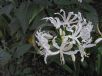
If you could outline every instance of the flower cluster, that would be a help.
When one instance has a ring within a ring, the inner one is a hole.
[[[67,16],[65,12],[65,11],[61,9],[60,12],[61,13],[55,13],[56,15],[61,16],[61,18],[57,17],[46,17],[42,19],[49,21],[54,25],[52,26],[56,29],[57,33],[56,35],[50,34],[50,33],[45,31],[41,31],[41,29],[37,31],[35,37],[36,35],[37,40],[36,42],[40,48],[40,54],[43,55],[44,55],[44,60],[46,64],[47,62],[47,58],[48,56],[52,56],[55,55],[60,54],[60,60],[63,65],[65,63],[64,54],[71,56],[73,62],[74,60],[75,62],[76,57],[74,56],[79,52],[81,56],[81,61],[85,60],[84,59],[84,57],[88,57],[89,54],[86,53],[85,49],[88,48],[95,46],[96,46],[96,44],[102,40],[102,38],[97,39],[96,41],[92,43],[92,38],[91,34],[93,27],[92,22],[87,22],[85,18],[83,17],[82,16],[80,12],[77,13],[79,14],[74,14],[73,12],[69,12]],[[52,47],[57,49],[58,50],[54,51],[51,49]]]

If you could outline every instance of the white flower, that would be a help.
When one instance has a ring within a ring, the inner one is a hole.
[[[47,63],[46,59],[47,59],[48,56],[55,55],[59,53],[59,51],[53,52],[50,50],[50,45],[48,44],[48,39],[51,39],[53,37],[49,34],[48,33],[44,33],[45,32],[37,31],[36,36],[38,40],[37,44],[42,47],[40,49],[42,50],[40,52],[41,55],[44,55],[45,57],[44,58],[45,63]],[[47,38],[48,38],[48,39]]]
[[[88,57],[89,53],[88,55],[85,50],[88,48],[90,48],[96,46],[96,44],[100,42],[101,40],[102,42],[102,38],[98,38],[93,44],[91,33],[93,28],[93,26],[91,22],[87,22],[85,18],[83,17],[82,16],[80,12],[77,13],[79,14],[74,14],[73,12],[69,12],[67,16],[65,12],[62,8],[60,11],[60,13],[54,13],[60,15],[62,19],[61,19],[57,17],[46,17],[42,19],[48,20],[52,23],[55,28],[57,33],[53,36],[53,33],[51,36],[49,32],[39,30],[38,32],[37,30],[35,37],[36,35],[37,40],[36,42],[40,48],[40,54],[43,55],[44,55],[44,60],[46,64],[47,62],[47,57],[49,56],[53,56],[59,54],[60,54],[60,60],[62,64],[65,64],[64,54],[65,55],[71,56],[73,62],[74,61],[75,63],[76,57],[75,55],[79,52],[81,57],[81,61],[84,61],[85,56],[86,57]],[[52,47],[57,49],[57,50],[53,52]]]

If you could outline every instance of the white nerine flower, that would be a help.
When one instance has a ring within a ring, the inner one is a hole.
[[[51,39],[52,37],[50,34],[39,31],[37,31],[36,36],[38,40],[37,44],[39,44],[37,45],[42,47],[39,49],[43,50],[40,52],[40,54],[45,56],[44,59],[45,63],[47,63],[46,59],[47,59],[48,56],[55,55],[59,53],[59,51],[55,52],[52,52],[50,49],[50,45],[48,43],[48,39]]]
[[[93,44],[92,41],[93,43],[91,34],[93,27],[93,26],[91,22],[87,22],[85,18],[81,16],[81,14],[79,11],[78,14],[74,14],[73,12],[69,12],[67,16],[65,12],[65,11],[61,9],[60,12],[60,13],[54,13],[60,15],[62,19],[61,19],[57,17],[46,17],[42,19],[47,20],[51,22],[55,28],[57,32],[56,35],[51,34],[45,31],[41,31],[41,28],[38,32],[37,30],[35,37],[36,35],[37,40],[36,42],[40,48],[40,54],[43,55],[44,55],[44,60],[46,64],[47,62],[47,57],[49,56],[53,56],[59,54],[60,54],[60,59],[62,64],[66,63],[65,62],[64,55],[65,54],[69,56],[71,56],[72,60],[73,61],[77,60],[76,59],[75,55],[79,52],[80,53],[81,61],[84,61],[84,58],[87,57],[88,57],[88,55],[85,50],[87,49],[85,48],[90,48],[96,46],[96,44],[100,42],[101,40],[102,42],[102,38],[97,39]],[[53,47],[53,49],[55,48],[56,50],[52,50]],[[61,12],[63,14],[60,14]]]

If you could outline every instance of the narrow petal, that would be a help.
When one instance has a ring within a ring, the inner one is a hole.
[[[84,48],[90,48],[96,46],[96,44],[86,44],[88,45],[83,45]]]
[[[54,14],[57,14],[61,16],[64,22],[66,19],[66,15],[64,10],[62,9],[60,10],[60,13],[56,13]],[[59,14],[62,13],[64,14],[62,15],[63,14]]]
[[[82,28],[82,27],[81,23],[78,23],[77,27],[76,25],[76,29],[74,35],[75,36],[77,36],[80,32]]]
[[[68,22],[72,23],[70,22],[75,22],[76,21],[78,17],[77,18],[77,14],[75,14],[75,16]]]
[[[100,42],[101,40],[102,42],[102,38],[98,38],[95,42],[96,44]]]
[[[44,60],[45,64],[47,64],[47,55],[45,55]]]
[[[70,56],[72,57],[72,61],[75,62],[75,55],[73,54]]]
[[[73,46],[73,44],[70,44],[64,47],[66,48],[62,49],[65,51],[69,51]]]
[[[80,50],[77,50],[73,51],[63,52],[63,53],[68,55],[77,54],[77,52]]]
[[[60,52],[60,58],[61,64],[65,64],[64,55],[63,57],[63,52]]]
[[[66,20],[68,22],[71,17],[74,13],[73,12],[69,12]]]
[[[44,33],[43,36],[48,39],[52,39],[53,37],[53,36],[47,33]]]

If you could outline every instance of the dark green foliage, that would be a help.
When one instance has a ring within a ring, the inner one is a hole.
[[[52,26],[52,25],[43,20],[40,20],[44,17],[49,16],[55,16],[53,15],[55,12],[59,12],[60,9],[64,9],[66,12],[73,11],[77,13],[79,11],[81,11],[83,13],[84,17],[93,22],[95,28],[98,23],[98,18],[96,10],[89,4],[93,2],[92,0],[83,0],[83,2],[82,4],[80,3],[76,0],[0,0],[0,70],[3,70],[2,71],[2,75],[0,75],[1,76],[35,76],[35,73],[33,72],[34,56],[39,54],[36,53],[36,51],[38,51],[35,44],[34,33],[38,28],[42,27],[46,30],[51,30],[52,33],[54,30],[54,29],[49,27]],[[84,62],[81,62],[79,56],[75,63],[72,62],[70,57],[66,57],[65,55],[66,63],[65,65],[61,65],[58,58],[59,56],[52,57],[52,60],[50,57],[48,58],[49,62],[48,61],[49,65],[51,65],[53,61],[54,63],[59,65],[59,66],[63,67],[64,70],[68,72],[68,76],[101,76],[102,74],[102,43],[100,43],[97,47],[89,49],[91,51],[90,54],[91,54],[90,58],[86,58]],[[37,64],[39,64],[38,62]],[[1,71],[0,72],[1,74]]]
[[[0,48],[0,65],[4,65],[8,63],[11,58],[11,54],[10,56],[9,52],[7,52],[7,51]]]

